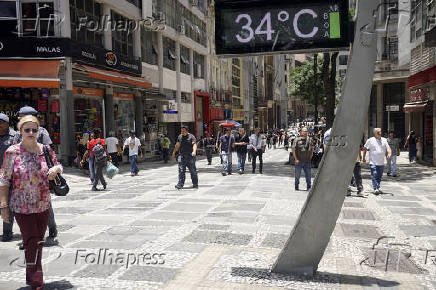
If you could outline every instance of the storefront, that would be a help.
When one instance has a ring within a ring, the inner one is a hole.
[[[134,95],[130,93],[126,93],[114,92],[114,106],[114,128],[113,130],[119,138],[123,140],[129,137],[129,131],[133,129],[134,130],[136,129],[135,114],[135,106]]]
[[[210,108],[210,125],[211,131],[210,131],[212,136],[217,136],[217,134],[219,130],[218,126],[214,124],[218,124],[216,121],[224,120],[224,110],[219,108]]]
[[[103,132],[104,128],[104,99],[103,101],[104,94],[104,90],[100,89],[89,88],[79,87],[73,87],[74,118],[74,131],[76,136],[85,133],[90,133],[97,129]]]
[[[436,166],[436,141],[435,143],[436,135],[435,131],[436,129],[436,114],[435,110],[436,88],[436,66],[433,67],[413,75],[409,77],[410,101],[404,105],[404,111],[410,114],[409,121],[409,128],[416,131],[418,137],[422,138],[423,149],[422,156],[422,160],[427,163],[431,163]]]
[[[195,119],[195,135],[197,138],[201,138],[205,132],[210,132],[211,121],[210,112],[210,96],[208,93],[199,91],[194,91],[194,105],[195,115],[194,113]]]
[[[15,128],[18,121],[18,112],[21,107],[26,106],[32,106],[39,112],[38,117],[41,125],[49,131],[56,152],[59,152],[60,136],[60,116],[59,93],[59,79],[58,77],[60,60],[55,60],[17,59],[15,60],[0,60],[0,112],[7,114],[10,118],[10,125]]]

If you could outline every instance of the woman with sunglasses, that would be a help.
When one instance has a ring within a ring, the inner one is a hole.
[[[50,197],[49,184],[49,180],[53,180],[57,174],[62,172],[62,167],[58,162],[54,152],[48,145],[46,147],[55,166],[49,169],[44,154],[44,149],[43,145],[37,142],[37,138],[39,127],[39,122],[35,116],[28,115],[20,119],[18,124],[18,128],[23,138],[19,144],[9,147],[5,154],[4,160],[0,173],[0,205],[2,218],[5,222],[9,222],[10,210],[13,211],[21,232],[25,252],[26,266],[26,283],[34,289],[43,289],[43,277],[41,261],[44,235],[48,226]],[[8,191],[10,183],[12,186],[12,192],[9,204],[8,203]]]

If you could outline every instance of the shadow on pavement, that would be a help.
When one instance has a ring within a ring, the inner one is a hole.
[[[391,287],[400,286],[399,282],[387,280],[366,276],[361,276],[341,274],[325,272],[318,272],[311,278],[303,276],[296,276],[276,273],[272,273],[270,269],[253,268],[245,267],[232,267],[231,276],[256,278],[256,280],[285,281],[294,281],[303,282],[307,281],[311,282],[328,283],[336,284],[338,283],[343,284],[365,286],[370,287],[376,285],[384,287]]]
[[[61,281],[56,281],[48,283],[44,283],[44,289],[47,290],[59,290],[76,289],[76,287],[72,285],[69,281],[65,280],[59,280]],[[27,287],[22,287],[17,290],[27,290],[32,288],[29,286],[25,286]]]

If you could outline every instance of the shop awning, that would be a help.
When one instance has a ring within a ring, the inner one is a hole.
[[[406,103],[403,108],[404,111],[407,112],[424,112],[427,105],[427,102],[422,102],[418,103]]]
[[[146,82],[143,78],[137,77],[132,76],[117,72],[113,71],[105,70],[96,68],[88,65],[77,64],[73,67],[87,72],[89,77],[92,78],[102,80],[111,81],[119,83],[123,83],[146,88],[151,88],[153,84]]]
[[[31,87],[40,88],[58,88],[60,81],[58,77],[60,60],[0,60],[0,87],[10,87],[33,88]]]

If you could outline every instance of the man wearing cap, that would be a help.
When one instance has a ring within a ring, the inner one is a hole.
[[[48,132],[44,127],[40,126],[37,138],[37,142],[42,144],[45,145],[50,145],[53,143],[50,137]],[[21,107],[18,113],[20,118],[27,115],[32,115],[36,117],[38,113],[33,107],[27,106]],[[21,133],[17,132],[14,139],[14,144],[17,144],[21,142],[22,138],[22,137]]]
[[[5,151],[13,144],[13,140],[16,133],[15,131],[9,128],[9,119],[7,115],[0,113],[0,168],[2,164]],[[13,226],[13,212],[9,210],[10,214],[10,223],[5,223],[3,220],[3,232],[2,241],[5,242],[11,241],[13,236],[12,230]],[[11,192],[9,190],[9,199]]]
[[[193,135],[188,132],[188,129],[185,125],[181,125],[181,133],[178,137],[172,156],[173,159],[176,159],[176,153],[179,153],[177,158],[178,164],[178,178],[179,180],[177,185],[175,185],[175,188],[179,189],[183,188],[185,181],[185,172],[187,166],[190,173],[193,186],[193,188],[198,188],[198,179],[197,172],[195,166],[195,159],[197,148],[196,139]]]
[[[134,176],[138,174],[139,170],[137,166],[137,160],[138,152],[141,152],[141,156],[142,154],[142,150],[140,141],[135,135],[135,130],[130,130],[130,137],[125,140],[123,148],[123,152],[125,150],[128,145],[129,151],[129,160],[131,167],[131,176]]]

